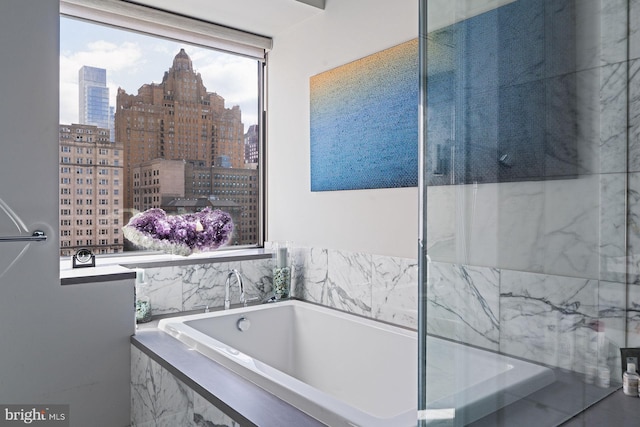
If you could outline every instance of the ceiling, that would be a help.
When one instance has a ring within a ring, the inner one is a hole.
[[[130,0],[135,3],[191,17],[265,36],[272,37],[286,29],[318,14],[323,10],[324,0],[179,0]],[[310,5],[315,3],[318,7]]]

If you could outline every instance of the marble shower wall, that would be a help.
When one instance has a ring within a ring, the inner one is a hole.
[[[429,330],[433,333],[514,355],[580,371],[596,357],[606,358],[611,368],[619,365],[619,347],[640,345],[640,108],[640,0],[588,0],[571,3],[575,10],[571,18],[576,31],[575,86],[552,94],[556,96],[575,96],[575,157],[564,157],[575,167],[576,175],[567,179],[509,183],[458,185],[429,187],[427,199],[428,239],[427,245],[431,263],[429,290]],[[607,348],[598,348],[594,321],[605,329]],[[554,161],[552,150],[545,161]]]
[[[628,156],[628,219],[627,227],[628,273],[627,328],[627,346],[632,347],[640,347],[640,0],[629,0],[629,53],[628,76],[629,84],[628,139],[629,143]]]

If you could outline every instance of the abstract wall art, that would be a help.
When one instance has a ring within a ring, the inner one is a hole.
[[[323,191],[408,187],[418,186],[418,40],[414,39],[311,77],[310,82],[310,149],[311,191]]]

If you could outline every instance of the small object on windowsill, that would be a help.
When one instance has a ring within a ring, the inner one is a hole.
[[[73,255],[72,260],[72,268],[95,267],[95,256],[90,249],[86,248],[81,248]]]

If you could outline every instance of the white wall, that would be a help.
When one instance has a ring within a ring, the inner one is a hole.
[[[0,198],[22,219],[29,230],[43,229],[50,238],[46,243],[32,243],[18,260],[2,274],[23,247],[21,243],[0,243],[0,404],[70,404],[71,426],[123,426],[129,424],[129,336],[133,331],[133,280],[97,284],[61,286],[59,277],[58,200],[58,33],[59,29],[58,0],[2,0],[0,7],[0,55],[2,62],[0,117]],[[0,235],[17,234],[16,225],[0,210]]]
[[[302,23],[274,37],[274,47],[269,56],[268,96],[268,187],[267,240],[291,240],[296,244],[410,258],[417,258],[418,222],[418,188],[320,192],[310,192],[309,77],[415,38],[418,34],[418,0],[327,0],[325,11]]]

